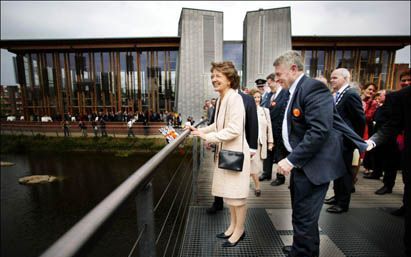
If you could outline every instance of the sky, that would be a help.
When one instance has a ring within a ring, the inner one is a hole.
[[[224,40],[242,40],[243,21],[247,11],[284,7],[291,7],[291,17],[292,35],[340,35],[410,35],[410,1],[258,1],[112,1],[32,1],[2,1],[0,2],[1,16],[1,39],[43,39],[78,38],[152,37],[177,36],[178,30],[178,23],[182,8],[189,8],[222,11],[224,15]],[[15,84],[14,71],[10,53],[1,49],[1,84]],[[397,52],[396,63],[410,63],[410,46]]]

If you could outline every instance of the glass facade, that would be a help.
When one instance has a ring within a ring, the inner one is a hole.
[[[373,82],[377,85],[379,89],[392,89],[393,85],[393,70],[392,68],[394,64],[395,50],[377,49],[372,48],[364,49],[359,48],[357,49],[333,49],[325,48],[321,49],[317,48],[306,48],[298,47],[296,50],[300,52],[304,58],[305,74],[311,77],[316,77],[321,75],[325,77],[329,80],[332,71],[336,68],[344,67],[350,71],[352,76],[352,80],[361,84],[364,84],[368,82]]]
[[[25,88],[26,95],[27,115],[47,115],[51,116],[62,115],[67,113],[84,115],[101,112],[131,112],[150,111],[154,112],[173,111],[175,90],[176,90],[176,66],[178,50],[159,49],[155,50],[134,50],[125,51],[91,51],[87,50],[72,52],[52,52],[24,53],[16,60],[21,62],[23,68],[17,71],[21,74],[19,84]]]
[[[243,64],[243,42],[241,41],[225,41],[223,44],[223,60],[228,61],[232,61],[234,64],[239,74],[240,78],[240,85],[242,85]]]

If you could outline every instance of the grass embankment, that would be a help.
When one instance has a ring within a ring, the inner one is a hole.
[[[134,153],[145,152],[157,152],[163,148],[166,144],[165,139],[161,138],[133,138],[93,137],[71,137],[67,138],[61,137],[48,137],[41,135],[32,136],[16,135],[1,135],[0,138],[1,154],[12,153],[47,152],[71,152],[76,151],[99,152],[112,152],[119,156],[127,156]]]

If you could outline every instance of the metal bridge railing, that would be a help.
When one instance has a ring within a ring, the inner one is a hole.
[[[153,205],[153,189],[151,180],[156,172],[156,168],[189,136],[190,131],[185,131],[149,160],[87,214],[43,253],[40,257],[60,257],[85,256],[85,244],[93,244],[93,238],[97,233],[108,221],[128,198],[135,196],[137,208],[137,228],[136,239],[127,256],[153,257],[162,256],[177,256],[179,248],[178,240],[182,235],[186,221],[181,219],[186,215],[191,200],[196,193],[195,186],[198,169],[202,155],[201,140],[193,136],[193,150],[191,158],[186,154],[162,193],[157,203]],[[154,224],[157,212],[167,213],[164,219],[157,224],[160,228],[156,233]],[[189,172],[182,174],[178,185],[173,185],[176,181],[176,177],[180,174],[182,165],[188,166]],[[172,186],[175,192],[170,203],[164,200]],[[171,204],[169,208],[162,206],[167,203]],[[205,122],[200,121],[196,126],[197,127]],[[161,243],[160,251],[156,245]]]

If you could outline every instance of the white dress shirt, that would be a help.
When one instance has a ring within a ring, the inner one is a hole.
[[[284,115],[282,126],[282,137],[284,145],[288,152],[292,153],[292,148],[289,142],[288,127],[287,115],[290,104],[297,85],[303,76],[305,74],[301,74],[293,83],[290,88],[289,91],[290,94],[286,109]],[[294,167],[294,165],[287,159],[286,159],[289,164]]]

